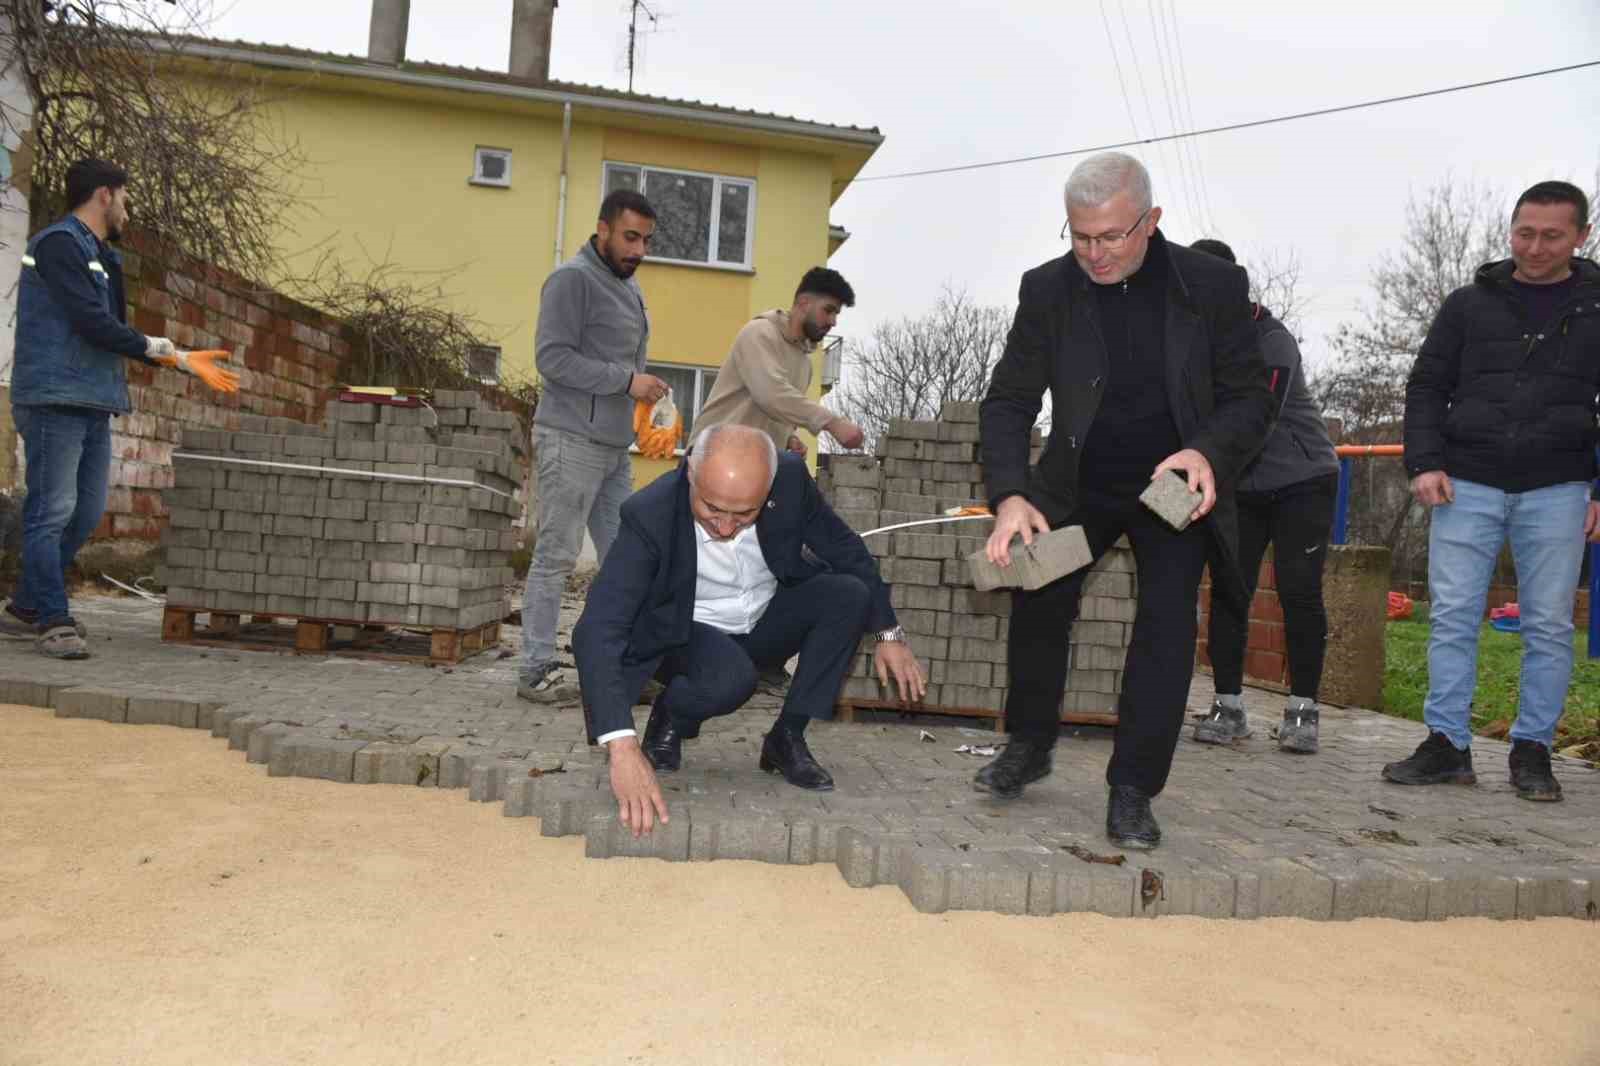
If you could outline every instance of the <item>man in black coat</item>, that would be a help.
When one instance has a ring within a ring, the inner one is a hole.
[[[1581,570],[1584,540],[1600,541],[1600,490],[1593,489],[1600,425],[1600,266],[1578,254],[1591,235],[1587,196],[1568,182],[1546,180],[1526,190],[1514,206],[1509,235],[1510,258],[1480,266],[1472,282],[1446,297],[1417,355],[1406,386],[1404,461],[1415,498],[1431,511],[1428,561],[1430,590],[1429,689],[1422,713],[1429,735],[1409,758],[1384,766],[1384,779],[1402,785],[1473,784],[1471,715],[1479,635],[1488,589],[1502,545],[1509,543],[1517,572],[1522,658],[1517,716],[1510,730],[1509,778],[1520,799],[1549,802],[1562,799],[1550,755],[1573,669],[1573,599]]]
[[[1024,274],[1015,320],[981,409],[982,464],[997,525],[986,546],[990,560],[1008,565],[1011,544],[1066,524],[1082,525],[1096,558],[1126,534],[1137,559],[1139,594],[1120,698],[1114,751],[1108,767],[1107,835],[1121,847],[1152,848],[1161,838],[1149,801],[1164,788],[1183,721],[1196,644],[1198,586],[1211,548],[1222,562],[1216,581],[1238,582],[1236,521],[1231,482],[1262,443],[1271,425],[1272,405],[1243,270],[1163,239],[1147,173],[1138,161],[1122,153],[1102,153],[1077,166],[1064,191],[1072,252]],[[1040,590],[1015,592],[1008,638],[1007,748],[975,778],[977,789],[1008,799],[1050,772],[1068,664],[1067,645],[1087,570],[1080,570]],[[1179,472],[1202,498],[1187,529],[1177,533],[1139,503],[1140,492],[1169,470]],[[1048,389],[1053,401],[1051,436],[1036,468],[1029,469],[1029,435]]]
[[[669,817],[655,774],[679,769],[683,740],[696,737],[704,720],[734,712],[755,692],[759,672],[799,655],[797,669],[777,721],[763,742],[758,765],[802,789],[829,790],[833,779],[811,754],[803,734],[810,719],[830,717],[844,677],[864,634],[873,633],[879,680],[887,686],[892,677],[903,701],[921,700],[926,684],[890,604],[889,590],[861,539],[827,506],[799,455],[780,458],[769,435],[748,427],[726,423],[698,433],[686,463],[630,497],[622,506],[619,534],[594,581],[573,638],[589,741],[606,746],[621,819],[638,837]],[[654,702],[642,743],[635,732],[631,706],[652,676],[665,686]]]

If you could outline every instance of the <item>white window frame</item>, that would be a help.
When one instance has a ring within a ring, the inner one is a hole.
[[[498,385],[500,381],[503,362],[503,350],[501,346],[495,345],[474,345],[470,351],[467,369],[469,374],[477,379],[481,384]],[[470,362],[471,352],[492,352],[494,359],[494,369],[492,375],[487,377],[476,373]]]
[[[477,145],[474,150],[473,173],[468,184],[488,187],[509,188],[512,183],[512,150],[482,145]],[[498,157],[504,162],[504,177],[500,179],[489,178],[484,175],[482,164],[484,159],[489,156]]]
[[[674,370],[692,371],[694,375],[694,394],[689,422],[691,426],[700,416],[702,404],[701,396],[706,393],[705,386],[705,374],[718,374],[722,367],[696,364],[688,364],[657,360],[648,360],[645,371],[650,374],[656,367]],[[675,456],[683,457],[690,439],[687,435],[682,444],[674,450]],[[676,405],[682,408],[681,398],[675,394],[673,398]],[[637,444],[631,444],[630,452],[638,454]]]
[[[648,198],[645,175],[648,170],[691,177],[713,179],[713,200],[709,224],[708,261],[700,261],[647,255],[647,260],[657,263],[748,273],[755,273],[753,260],[757,211],[757,179],[619,160],[604,160],[601,173],[601,198],[607,194],[607,177],[611,168],[625,168],[637,171],[639,191]],[[720,219],[723,187],[730,184],[745,187],[748,198],[744,259],[740,262],[718,260],[720,249]]]

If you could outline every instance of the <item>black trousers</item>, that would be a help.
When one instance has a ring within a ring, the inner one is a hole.
[[[1133,496],[1089,496],[1064,525],[1081,524],[1096,559],[1125,534],[1130,538],[1138,569],[1138,598],[1131,642],[1127,652],[1114,749],[1105,777],[1110,785],[1133,785],[1152,797],[1164,788],[1185,714],[1197,636],[1198,586],[1206,563],[1210,533],[1203,522],[1176,534]],[[1059,713],[1068,665],[1067,646],[1088,568],[1083,568],[1042,589],[1014,593],[1008,643],[1010,682],[1006,705],[1007,732],[1053,743],[1059,731]]]
[[[759,671],[781,665],[798,653],[799,659],[781,714],[810,718],[831,718],[842,683],[863,636],[869,605],[869,590],[861,580],[848,574],[822,574],[789,588],[780,586],[754,629],[749,634],[731,635],[702,623],[693,624],[689,643],[665,657],[655,677],[665,685],[661,705],[680,726],[684,737],[697,737],[701,721],[737,711],[755,692]]]
[[[1262,559],[1269,543],[1273,546],[1277,593],[1283,613],[1291,695],[1316,700],[1320,685],[1327,639],[1327,622],[1323,598],[1323,576],[1337,494],[1338,474],[1309,479],[1271,492],[1237,492],[1240,561],[1250,598],[1255,594]],[[1242,602],[1213,586],[1207,642],[1218,694],[1241,693],[1248,631],[1249,598]]]

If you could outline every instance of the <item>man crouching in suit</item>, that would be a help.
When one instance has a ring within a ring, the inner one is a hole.
[[[680,768],[683,740],[697,737],[702,721],[738,710],[755,692],[759,670],[783,664],[798,652],[798,666],[777,722],[764,739],[758,765],[802,789],[830,790],[834,782],[807,747],[803,732],[812,718],[830,718],[841,684],[864,633],[876,634],[875,663],[882,684],[893,678],[903,701],[921,700],[926,683],[892,610],[888,588],[863,542],[824,502],[801,457],[781,458],[768,435],[748,427],[723,423],[698,434],[684,464],[633,495],[623,504],[620,531],[593,584],[573,638],[589,739],[609,751],[611,784],[623,823],[638,837],[669,814],[655,775]],[[631,707],[651,677],[665,684],[653,704],[642,742],[636,737]]]

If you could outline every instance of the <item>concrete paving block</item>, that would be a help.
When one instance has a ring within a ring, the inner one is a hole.
[[[1334,883],[1331,878],[1295,861],[1284,858],[1273,858],[1259,866],[1260,886],[1259,915],[1263,917],[1281,916],[1325,920],[1332,916],[1334,897]]]
[[[1597,872],[1530,871],[1516,876],[1517,892],[1517,917],[1527,919],[1538,917],[1562,917],[1581,918],[1594,917],[1588,913]]]
[[[1210,918],[1234,918],[1236,888],[1234,878],[1217,867],[1164,858],[1158,854],[1141,861],[1136,869],[1139,879],[1134,915],[1149,917],[1180,915]]]
[[[75,688],[53,690],[52,697],[55,716],[61,718],[86,718],[118,723],[126,722],[128,697],[114,692]]]
[[[224,738],[231,738],[231,723],[237,719],[247,716],[250,713],[247,708],[224,706],[215,709],[212,714],[211,733],[213,737]]]
[[[688,861],[691,832],[691,819],[685,811],[673,816],[670,812],[667,823],[656,823],[650,832],[635,837],[632,830],[622,824],[614,805],[608,809],[590,811],[585,821],[585,856],[592,858],[630,857],[663,859],[669,861]]]
[[[53,689],[50,685],[30,679],[18,678],[0,678],[0,704],[45,708],[52,707]]]
[[[908,851],[899,871],[899,885],[916,909],[925,913],[937,913],[949,910],[983,910],[1011,914],[1024,914],[1028,911],[1029,871],[1000,852],[964,852],[958,849],[941,850],[933,847],[920,847]]]
[[[949,401],[942,406],[938,422],[944,423],[965,424],[976,424],[979,420],[979,412],[980,404],[975,401]]]
[[[259,726],[250,732],[245,749],[248,762],[258,764],[269,763],[273,750],[277,743],[298,731],[302,727],[278,721],[274,721]]]
[[[692,857],[707,856],[714,860],[740,859],[777,864],[789,864],[791,827],[789,819],[775,815],[759,816],[713,816],[705,821],[691,818],[691,836],[690,853]]]
[[[1378,860],[1335,857],[1304,857],[1296,861],[1332,879],[1334,890],[1331,917],[1335,920],[1350,920],[1366,917],[1376,917],[1419,921],[1426,919],[1429,884],[1425,878],[1416,876],[1402,865]]]
[[[615,800],[607,793],[550,778],[530,779],[525,777],[508,779],[508,792],[514,786],[530,790],[544,782],[544,787],[539,790],[536,807],[532,813],[540,819],[540,834],[546,837],[574,836],[584,833],[589,811],[603,807],[616,808]]]
[[[352,781],[357,784],[400,784],[416,786],[425,779],[423,759],[411,745],[388,742],[373,742],[355,754]]]
[[[1139,497],[1141,502],[1173,529],[1181,532],[1190,524],[1193,511],[1199,506],[1203,498],[1199,493],[1191,491],[1183,477],[1175,472],[1169,471],[1154,479]]]
[[[201,712],[205,711],[207,729],[210,723],[210,712],[222,704],[215,702],[196,701],[141,697],[129,697],[126,722],[130,724],[158,724],[189,728],[200,727]]]
[[[1133,914],[1138,896],[1139,880],[1136,870],[1097,863],[1087,863],[1072,856],[1052,857],[1054,872],[1051,913],[1098,913],[1113,917],[1128,917]],[[1030,909],[1036,911],[1041,904],[1039,892],[1030,886]]]
[[[354,755],[366,745],[366,741],[338,739],[300,733],[277,740],[268,761],[268,776],[286,776],[303,777],[348,783],[352,782]]]
[[[973,586],[980,592],[1006,588],[1038,589],[1092,563],[1093,559],[1082,526],[1068,526],[1037,537],[1032,545],[1023,544],[1020,537],[1013,541],[1011,548],[1012,560],[1010,567],[1001,567],[989,561],[982,550],[966,556]]]
[[[840,832],[876,821],[870,816],[850,816],[830,817],[807,814],[796,817],[791,825],[789,863],[796,865],[836,862]]]
[[[881,842],[887,834],[877,831],[847,826],[838,830],[835,839],[835,863],[846,883],[853,887],[869,887],[881,883],[877,877],[879,866],[878,856]]]
[[[1508,919],[1517,917],[1518,883],[1514,877],[1469,868],[1434,871],[1437,876],[1428,883],[1427,919],[1434,920],[1455,917],[1486,917]]]

